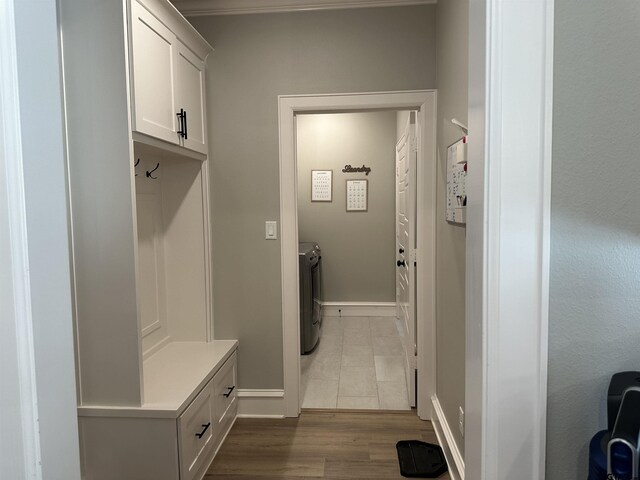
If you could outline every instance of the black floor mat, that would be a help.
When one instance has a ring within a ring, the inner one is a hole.
[[[447,464],[442,450],[440,446],[416,440],[407,440],[403,441],[399,441],[396,445],[401,474],[405,477],[420,478],[435,478],[447,471]]]

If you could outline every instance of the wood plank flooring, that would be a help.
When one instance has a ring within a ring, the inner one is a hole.
[[[303,411],[299,418],[276,419],[238,419],[208,470],[205,480],[272,480],[276,479],[293,480],[308,480],[312,478],[337,479],[404,479],[400,474],[395,447],[396,441],[414,439],[438,443],[430,421],[420,421],[415,412],[389,413],[379,411],[362,413],[311,411]],[[444,474],[439,479],[450,480],[448,474]]]

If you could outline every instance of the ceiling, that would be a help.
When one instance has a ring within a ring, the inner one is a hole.
[[[438,0],[171,0],[184,16],[219,15],[247,14],[319,10],[354,8],[385,7],[430,4],[434,4]]]

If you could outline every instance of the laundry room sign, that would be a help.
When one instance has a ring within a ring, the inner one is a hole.
[[[349,164],[343,168],[342,172],[345,173],[360,173],[364,172],[367,177],[371,171],[371,168],[364,165],[364,164],[360,167],[353,167]]]

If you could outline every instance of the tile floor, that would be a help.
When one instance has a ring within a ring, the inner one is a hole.
[[[311,354],[301,356],[301,367],[302,408],[376,409],[383,410],[410,410],[406,385],[405,368],[400,332],[395,317],[324,317],[320,343]]]

